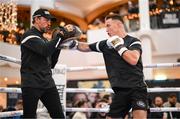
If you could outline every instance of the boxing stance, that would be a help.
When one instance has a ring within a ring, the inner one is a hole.
[[[127,34],[124,27],[122,18],[118,15],[116,14],[106,15],[105,22],[106,30],[110,38],[90,44],[79,42],[75,40],[64,43],[61,47],[65,46],[70,48],[77,49],[80,51],[84,52],[88,52],[93,51],[103,53],[103,57],[105,62],[106,69],[111,86],[114,92],[114,96],[112,100],[112,102],[110,106],[110,110],[107,114],[107,118],[109,119],[114,118],[125,118],[131,108],[132,108],[132,112],[133,118],[138,119],[143,119],[147,118],[147,110],[148,106],[147,99],[147,87],[144,81],[143,68],[141,56],[142,54],[142,49],[140,40]]]
[[[61,105],[59,94],[54,81],[52,77],[52,73],[51,69],[54,68],[58,60],[59,55],[61,50],[57,48],[60,47],[60,44],[67,40],[67,42],[71,40],[67,38],[75,38],[79,32],[77,32],[77,27],[72,25],[68,25],[64,27],[57,27],[54,31],[52,36],[52,40],[50,41],[43,37],[43,33],[49,32],[47,31],[50,30],[51,25],[51,21],[53,21],[56,19],[49,12],[48,10],[44,9],[37,9],[39,10],[35,11],[32,17],[33,19],[33,24],[32,28],[23,34],[21,41],[21,71],[20,69],[21,75],[21,84],[23,104],[23,118],[36,118],[36,111],[39,98],[47,109],[51,117],[52,118],[56,118],[60,119],[65,118]]]

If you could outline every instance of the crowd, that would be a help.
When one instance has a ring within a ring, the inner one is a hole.
[[[72,100],[67,101],[67,107],[72,108],[70,107],[85,108],[108,108],[112,100],[112,95],[108,94],[92,93],[76,93],[73,97],[72,95]],[[92,112],[94,113],[86,112],[69,112],[71,113],[67,113],[67,118],[72,119],[70,118],[75,119],[101,119],[106,118],[106,113],[102,112],[98,113],[100,112]]]
[[[107,108],[111,102],[112,100],[113,94],[106,94],[92,93],[87,94],[85,93],[76,93],[73,97],[72,95],[72,100],[67,100],[67,107],[72,108],[70,107],[87,108]],[[171,107],[175,107],[179,108],[180,107],[180,103],[177,100],[177,95],[174,93],[170,93],[167,98],[168,99],[163,99],[163,97],[158,95],[156,95],[152,100],[150,96],[149,98],[150,98],[149,102],[150,108],[157,107],[155,108]],[[67,116],[70,119],[101,119],[105,118],[106,113],[92,112],[94,113],[84,112],[75,112],[69,113],[68,111]],[[151,119],[176,119],[180,118],[180,113],[178,112],[149,112],[148,114],[148,118]],[[126,117],[126,119],[131,118],[132,118],[132,116],[130,111],[129,113]]]
[[[74,107],[81,108],[108,108],[111,103],[113,95],[114,94],[102,93],[77,93],[75,94],[68,99],[67,102],[66,106],[70,108]],[[154,107],[158,108],[167,107],[175,107],[180,108],[180,104],[177,100],[177,95],[174,93],[170,93],[166,100],[166,102],[161,96],[157,95],[149,102],[150,106],[150,108]],[[66,113],[67,119],[105,119],[106,115],[106,113],[102,112],[92,112],[94,113],[86,112],[68,112]],[[149,112],[148,114],[148,118],[151,119],[176,119],[180,118],[180,113],[178,112]],[[16,103],[14,107],[10,107],[4,108],[0,104],[0,112],[11,111],[22,110],[22,101],[20,98]],[[126,117],[126,119],[131,118],[131,112],[129,112],[129,113]],[[17,117],[11,117],[11,118],[15,119],[19,119],[22,117],[20,116],[15,116]],[[39,118],[43,118],[44,117],[41,113],[41,115],[39,115]],[[2,119],[6,119],[8,118],[4,118]],[[48,114],[47,111],[46,113]],[[71,99],[73,100],[70,100]],[[47,118],[47,115],[46,116]]]
[[[177,100],[177,95],[174,93],[170,93],[168,97],[166,102],[164,102],[163,98],[160,96],[156,96],[152,102],[150,106],[153,107],[159,108],[164,107],[175,107],[179,108],[180,106],[180,104]],[[178,112],[151,112],[149,115],[150,118],[154,118],[169,119],[176,119],[180,118],[180,113]]]

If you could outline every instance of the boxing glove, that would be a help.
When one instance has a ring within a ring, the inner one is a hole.
[[[108,47],[113,48],[117,51],[118,51],[118,52],[120,55],[121,57],[123,53],[128,50],[124,45],[124,40],[118,36],[113,36],[109,38],[108,37],[107,43]]]
[[[63,40],[73,37],[80,37],[82,33],[82,32],[79,27],[76,26],[71,24],[66,25],[65,27],[59,26],[54,29],[53,30],[52,35],[52,39],[56,38],[57,37],[62,37],[62,39],[65,39]]]
[[[82,34],[82,32],[79,27],[76,26],[71,24],[69,24],[64,27],[59,26],[53,30],[52,37],[52,39],[60,38],[60,40],[56,46],[56,48],[61,49],[60,44],[68,41],[75,40],[81,36]]]
[[[78,41],[76,40],[71,40],[64,42],[60,44],[58,48],[61,49],[71,49],[76,50],[78,46]]]

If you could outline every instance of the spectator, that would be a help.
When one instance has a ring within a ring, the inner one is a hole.
[[[73,98],[73,102],[78,102],[76,101],[80,100],[88,101],[87,95],[84,93],[76,93]]]
[[[180,103],[178,101],[177,103],[177,98],[176,94],[172,93],[168,96],[168,101],[163,104],[164,107],[178,107],[179,108],[180,107]],[[180,113],[178,112],[168,112],[168,118],[180,118]]]
[[[83,101],[87,102],[88,105],[88,107],[92,107],[92,106],[91,102],[88,102],[89,101],[88,98],[87,94],[83,93],[76,93],[74,97],[73,98],[73,102],[74,104],[79,101]],[[87,113],[88,117],[92,114],[90,112]],[[74,105],[73,104],[73,106],[74,106]]]
[[[180,103],[178,101],[177,103],[177,98],[176,94],[172,93],[168,96],[168,101],[164,103],[164,107],[180,107]]]
[[[154,107],[163,107],[163,100],[160,96],[156,96],[154,99],[154,105],[153,103]]]
[[[100,99],[102,100],[97,101],[95,105],[95,108],[108,108],[108,106],[109,108],[108,101],[104,99]],[[105,119],[106,117],[106,113],[104,112],[94,112],[93,114],[92,112],[91,119]]]
[[[99,98],[100,98],[99,93],[90,93],[87,95],[89,103],[91,103],[91,104],[93,107]]]
[[[75,112],[72,118],[73,119],[87,119],[87,117],[88,117],[86,112]],[[88,108],[88,103],[86,101],[82,100],[75,102],[74,106],[76,107],[83,108]]]
[[[150,114],[150,118],[154,118],[163,119],[167,119],[167,113],[161,112],[151,112]],[[160,96],[156,96],[154,99],[153,103],[153,107],[159,108],[163,107],[163,100]]]
[[[103,99],[107,100],[109,105],[110,104],[112,103],[112,96],[109,94],[107,94],[103,96]]]
[[[23,110],[23,104],[22,99],[20,99],[16,102],[15,107],[15,109],[18,110]]]

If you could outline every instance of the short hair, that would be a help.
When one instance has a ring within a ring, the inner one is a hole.
[[[122,24],[123,22],[124,24],[123,19],[119,14],[111,13],[113,14],[109,14],[105,17],[105,21],[109,19],[116,20],[118,20],[122,22]]]
[[[32,20],[33,25],[35,23],[35,19],[36,17],[33,17]],[[36,18],[40,18],[40,16],[36,16],[38,17]]]
[[[177,97],[175,93],[170,93],[169,95],[169,99],[170,98],[176,97],[177,99]]]
[[[76,107],[80,107],[84,105],[84,104],[88,102],[85,101],[83,100],[79,100],[75,102],[74,105]]]
[[[32,21],[33,25],[35,22],[35,18],[33,18]]]

